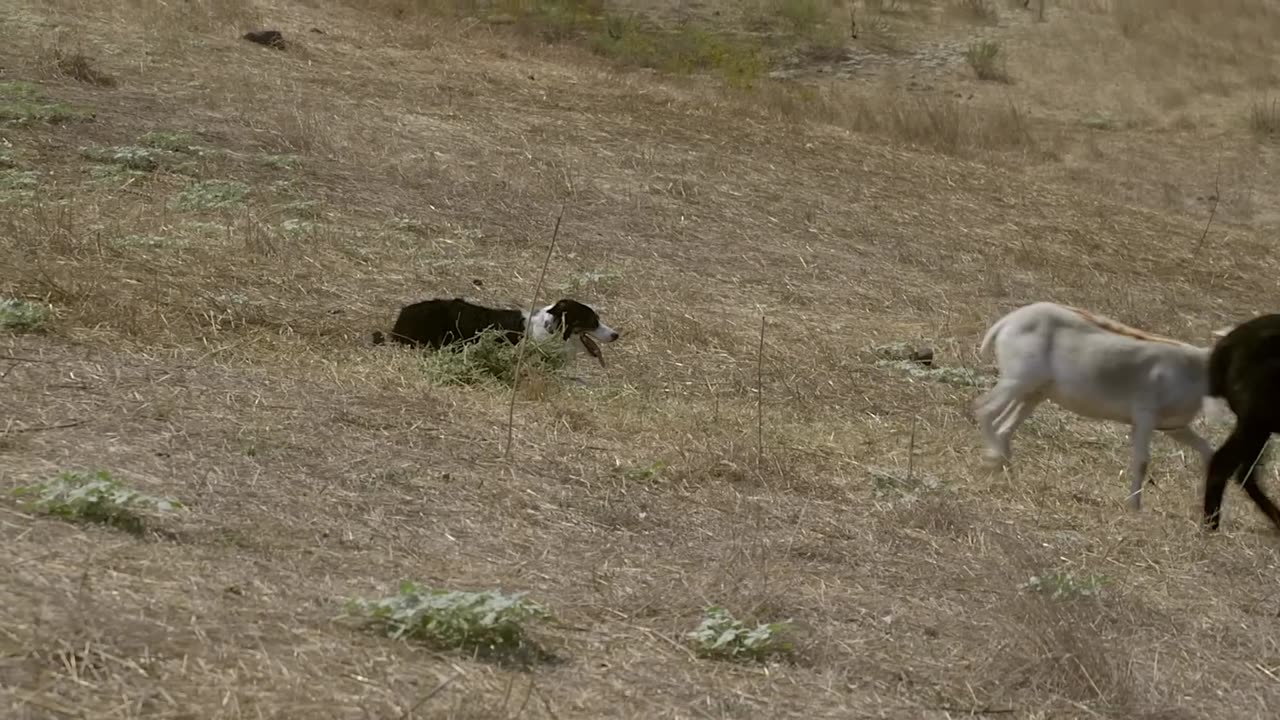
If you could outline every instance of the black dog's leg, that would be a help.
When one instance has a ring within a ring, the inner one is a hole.
[[[1269,433],[1258,433],[1249,435],[1240,455],[1240,463],[1235,477],[1241,486],[1257,506],[1271,521],[1278,531],[1280,528],[1280,510],[1264,492],[1257,478],[1265,462]]]
[[[1203,503],[1203,519],[1209,530],[1216,531],[1220,523],[1220,511],[1227,482],[1239,465],[1240,449],[1244,442],[1244,437],[1238,424],[1224,443],[1213,453],[1207,472]]]

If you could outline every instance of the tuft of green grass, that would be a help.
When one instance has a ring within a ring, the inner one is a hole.
[[[23,499],[27,508],[67,519],[105,524],[134,533],[142,532],[144,526],[144,515],[150,513],[161,514],[184,508],[181,502],[171,498],[151,496],[128,487],[116,480],[106,470],[89,474],[69,472],[60,474],[57,478],[16,488],[13,493]]]
[[[747,41],[739,40],[693,25],[686,25],[672,31],[649,27],[633,19],[622,19],[614,17],[607,20],[604,27],[592,35],[587,42],[592,51],[620,66],[651,68],[665,73],[686,75],[701,72],[716,72],[730,87],[750,87],[766,70],[766,62],[761,48]]]
[[[553,619],[552,615],[544,606],[526,599],[526,593],[507,594],[496,590],[475,592],[434,589],[409,581],[403,581],[396,594],[373,600],[356,598],[347,603],[348,612],[363,618],[368,625],[394,639],[408,639],[427,642],[446,649],[469,649],[490,652],[505,652],[519,649],[527,643],[526,625],[532,622]]]
[[[1010,79],[1007,70],[1007,64],[1000,43],[996,41],[983,39],[971,43],[966,50],[965,57],[967,62],[979,80],[1008,83]]]
[[[167,150],[150,147],[126,146],[92,146],[80,148],[81,156],[96,163],[120,166],[124,168],[145,172],[152,172],[166,165],[172,164],[177,154]]]
[[[724,607],[710,606],[704,609],[704,618],[697,628],[687,634],[700,656],[717,659],[763,661],[773,656],[792,654],[793,645],[783,637],[791,625],[790,621],[760,624],[752,628],[737,619]]]
[[[204,149],[197,145],[194,137],[188,133],[177,131],[173,132],[167,131],[150,131],[139,138],[139,144],[145,147],[169,151],[174,153],[201,154]]]
[[[53,124],[78,121],[90,121],[95,117],[92,110],[72,106],[49,99],[40,85],[22,81],[0,81],[0,124],[17,125],[27,125],[37,123],[48,123]]]
[[[261,157],[262,163],[273,168],[285,170],[294,169],[298,167],[301,161],[300,156],[293,154],[269,154]]]
[[[769,0],[768,9],[770,13],[786,22],[794,33],[801,35],[811,32],[828,21],[833,12],[831,0]]]
[[[190,211],[231,208],[242,205],[250,192],[250,188],[247,184],[237,181],[224,181],[213,180],[192,183],[178,195],[176,203],[178,209]]]
[[[1106,581],[1105,576],[1091,575],[1081,578],[1077,577],[1069,572],[1056,571],[1033,577],[1019,588],[1044,594],[1055,600],[1070,599],[1084,597],[1095,597],[1101,594],[1102,588]]]
[[[623,473],[623,477],[629,481],[636,482],[651,482],[659,479],[667,467],[667,463],[660,461],[656,461],[648,466],[640,467],[634,467],[626,469]]]
[[[554,338],[539,342],[526,337],[518,344],[509,343],[499,330],[489,329],[479,334],[475,342],[457,343],[424,355],[422,365],[426,374],[438,383],[446,385],[482,385],[496,382],[508,386],[514,385],[516,367],[522,345],[525,353],[521,373],[554,376],[560,372],[566,363],[562,353],[563,343]]]
[[[29,332],[41,330],[52,315],[49,306],[19,298],[0,298],[0,329],[15,332]]]
[[[37,175],[34,171],[24,170],[12,167],[4,167],[0,164],[0,202],[5,202],[13,200],[28,200],[34,196],[34,192],[38,185]]]
[[[1081,124],[1088,128],[1096,130],[1115,130],[1119,125],[1115,118],[1108,114],[1103,112],[1092,112],[1085,115],[1081,118]]]

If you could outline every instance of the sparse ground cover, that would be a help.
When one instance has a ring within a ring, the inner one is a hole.
[[[1144,511],[1125,511],[1125,430],[1044,409],[1018,434],[1013,475],[986,474],[968,405],[993,376],[974,352],[987,323],[1021,302],[1057,298],[1189,341],[1274,306],[1280,207],[1274,125],[1280,7],[1260,0],[1048,3],[776,0],[688,3],[648,0],[529,2],[203,0],[180,4],[15,1],[0,20],[0,485],[0,538],[0,710],[6,718],[412,718],[787,717],[1270,718],[1280,706],[1277,547],[1262,517],[1232,489],[1221,535],[1198,534],[1199,467],[1170,442],[1156,441]],[[623,336],[602,366],[526,367],[512,403],[509,352],[429,358],[367,341],[405,302],[441,294],[527,306],[559,211],[565,214],[539,302],[565,293],[596,304]],[[239,39],[260,26],[283,30],[284,52]],[[928,367],[907,356],[918,346],[933,349]]]

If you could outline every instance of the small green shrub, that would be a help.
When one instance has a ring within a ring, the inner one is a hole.
[[[184,507],[179,501],[169,498],[155,497],[127,487],[115,479],[106,471],[98,471],[90,475],[79,473],[63,473],[55,479],[16,488],[13,493],[24,499],[28,508],[68,519],[106,524],[134,533],[141,532],[144,525],[144,513],[167,513]]]
[[[93,119],[94,113],[90,110],[75,107],[50,100],[39,85],[20,81],[0,81],[0,124],[19,125],[27,125],[35,123],[49,123],[53,124],[76,121],[87,121]]]
[[[772,656],[790,654],[793,650],[792,644],[781,637],[790,627],[790,621],[763,624],[750,628],[732,616],[726,609],[716,606],[706,607],[704,618],[697,628],[688,634],[699,654],[705,657],[724,659],[762,661]]]
[[[966,50],[965,55],[966,61],[974,71],[977,78],[984,81],[1009,82],[1007,67],[999,41],[983,39],[971,43]]]
[[[422,360],[425,372],[438,383],[449,385],[479,385],[495,382],[509,386],[513,385],[521,346],[525,346],[522,372],[528,374],[557,375],[564,366],[563,344],[557,337],[540,342],[527,338],[519,344],[508,343],[501,331],[491,329],[480,333],[475,342],[457,343],[425,355]]]
[[[1021,589],[1029,590],[1046,595],[1055,600],[1097,596],[1101,594],[1102,588],[1106,581],[1106,577],[1095,575],[1079,578],[1068,572],[1055,571],[1044,575],[1034,576],[1021,586]]]
[[[16,332],[29,332],[41,329],[51,316],[50,308],[46,305],[19,298],[0,298],[0,329]]]
[[[242,205],[250,192],[249,185],[236,181],[215,181],[194,182],[180,193],[177,199],[177,207],[182,210],[205,210],[229,208]]]
[[[368,625],[395,639],[403,638],[428,642],[449,649],[477,649],[487,651],[509,651],[519,648],[526,643],[526,623],[549,619],[553,616],[546,608],[525,598],[525,593],[505,594],[496,590],[479,592],[453,591],[433,589],[404,580],[396,594],[377,600],[355,599],[348,602],[348,612],[363,617]]]

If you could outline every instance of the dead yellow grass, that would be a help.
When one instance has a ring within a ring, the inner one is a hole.
[[[1111,15],[1064,4],[1002,36],[1017,83],[994,90],[963,76],[908,90],[906,74],[808,84],[763,79],[749,90],[716,79],[617,70],[582,48],[435,14],[378,13],[342,2],[57,3],[18,2],[0,43],[0,60],[19,79],[40,78],[52,100],[96,109],[96,121],[0,127],[22,193],[0,186],[0,294],[48,299],[57,313],[46,335],[0,335],[0,489],[71,469],[103,467],[144,490],[185,500],[192,513],[144,540],[0,508],[6,554],[0,581],[0,700],[6,717],[871,717],[1260,717],[1276,705],[1273,570],[1278,558],[1263,521],[1234,490],[1220,537],[1196,533],[1199,480],[1194,460],[1157,441],[1145,511],[1124,512],[1125,432],[1044,408],[1018,434],[1013,476],[983,472],[968,407],[979,387],[906,374],[869,351],[891,341],[931,345],[941,365],[990,374],[973,350],[988,321],[1019,303],[1051,297],[1156,332],[1207,343],[1210,329],[1264,310],[1278,265],[1267,247],[1273,202],[1248,190],[1274,170],[1239,115],[1208,138],[1155,123],[1091,129],[1066,112],[1071,98],[1111,112],[1117,90],[1085,87],[1098,56],[1064,44],[1090,36],[1107,58],[1129,57],[1144,34],[1199,18],[1212,31],[1246,33],[1245,24],[1185,8],[1125,40]],[[546,385],[517,398],[512,461],[502,461],[508,395],[432,384],[411,351],[366,345],[406,301],[449,294],[526,305],[559,207],[568,208],[542,301],[570,287],[624,334],[606,353],[608,369],[579,365],[590,386]],[[387,640],[335,621],[345,597],[381,595],[404,577],[448,588],[528,591],[561,619],[537,638],[559,661],[521,670]],[[709,603],[761,620],[795,619],[798,660],[767,669],[697,660],[683,639]],[[145,175],[85,158],[81,147],[135,148],[147,132],[188,133],[192,146]],[[119,85],[98,87],[42,71],[53,23]],[[1054,598],[1021,586],[1051,572],[1102,585],[1102,594]],[[1199,256],[1205,169],[1220,153],[1220,213]],[[238,39],[261,24],[281,28],[295,48],[279,53]],[[972,24],[929,26],[903,12],[896,27],[927,37],[973,32]],[[1130,65],[1123,76],[1146,112],[1162,87]],[[1210,78],[1228,57],[1214,54],[1196,76]],[[1186,85],[1186,105],[1206,103],[1204,89]],[[1221,107],[1248,100],[1229,88]]]

